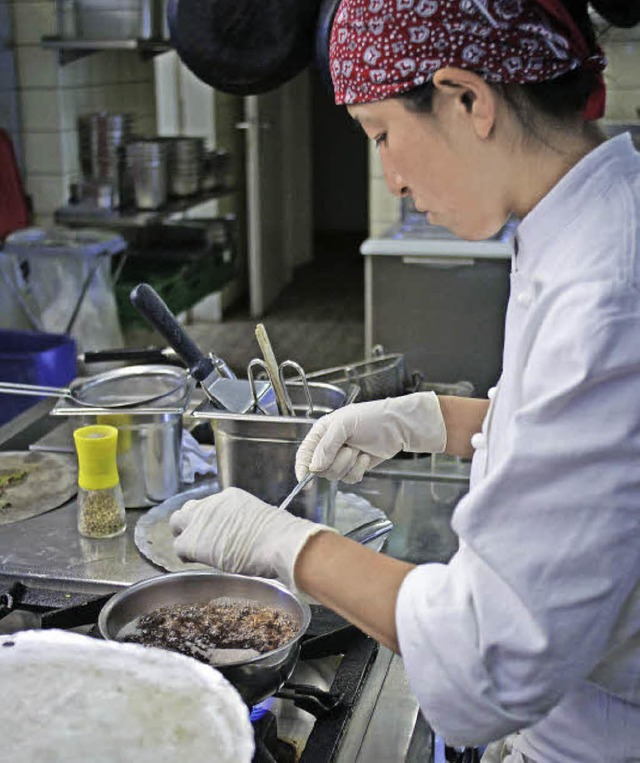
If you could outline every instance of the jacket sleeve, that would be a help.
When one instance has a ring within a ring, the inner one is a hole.
[[[536,306],[543,316],[536,332],[522,339],[525,354],[518,379],[502,379],[519,393],[517,403],[505,431],[488,431],[489,456],[494,438],[503,438],[488,474],[457,506],[452,526],[460,538],[460,549],[448,565],[424,565],[415,569],[403,583],[395,610],[399,642],[409,679],[428,722],[452,744],[480,744],[531,725],[546,715],[568,690],[592,673],[603,657],[629,636],[620,622],[631,617],[640,631],[639,545],[640,445],[640,317],[636,290],[617,295],[595,283],[585,283]]]

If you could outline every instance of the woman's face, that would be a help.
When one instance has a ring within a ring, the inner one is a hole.
[[[508,217],[494,165],[493,172],[489,152],[475,133],[472,121],[460,107],[459,99],[442,98],[435,94],[432,114],[410,112],[402,100],[396,98],[348,107],[349,113],[362,127],[367,136],[375,142],[379,151],[388,187],[395,195],[411,194],[418,210],[426,213],[431,224],[444,226],[460,237],[471,240],[488,238],[500,229]]]

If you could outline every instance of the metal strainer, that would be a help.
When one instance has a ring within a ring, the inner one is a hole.
[[[163,405],[171,404],[183,399],[188,391],[189,382],[187,371],[172,366],[144,365],[117,369],[100,374],[85,380],[76,380],[67,388],[60,388],[8,382],[0,382],[0,394],[8,394],[65,398],[80,407],[98,409],[126,409],[162,401]]]
[[[345,388],[352,384],[360,385],[360,394],[356,402],[400,396],[405,393],[406,373],[404,354],[384,354],[382,347],[376,346],[373,350],[372,357],[349,365],[326,369],[307,374],[308,380],[319,381],[329,383]]]

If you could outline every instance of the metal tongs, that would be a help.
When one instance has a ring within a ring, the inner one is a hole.
[[[249,363],[247,369],[247,375],[251,388],[255,410],[270,416],[278,415],[292,417],[297,415],[295,408],[291,400],[287,387],[285,371],[288,367],[295,370],[304,390],[307,406],[303,415],[308,418],[313,416],[314,406],[306,375],[302,367],[293,360],[284,360],[277,367],[277,380],[274,385],[274,373],[265,361],[259,358],[254,358]],[[256,369],[260,369],[262,373],[266,375],[275,392],[278,382],[282,391],[275,394],[275,400],[260,395],[261,386],[264,382],[257,381],[256,374]]]

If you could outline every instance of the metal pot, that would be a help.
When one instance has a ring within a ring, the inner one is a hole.
[[[205,418],[211,421],[215,439],[219,480],[222,488],[239,487],[273,505],[279,505],[297,483],[294,471],[295,458],[298,447],[315,422],[315,418],[305,417],[307,402],[303,383],[288,380],[285,384],[297,416],[268,416],[257,414],[231,414],[203,405],[192,412],[193,418]],[[334,525],[334,503],[338,484],[327,480],[316,480],[298,495],[286,509],[294,515],[324,524]],[[318,417],[341,407],[345,403],[346,393],[338,387],[328,384],[310,382],[308,386],[313,403],[314,416]]]
[[[126,147],[126,159],[127,169],[133,188],[135,201],[137,209],[154,210],[161,208],[167,202],[169,186],[168,173],[168,145],[161,140],[140,140],[128,143]]]
[[[293,640],[278,649],[251,659],[215,666],[232,683],[249,706],[256,704],[273,694],[289,678],[296,664],[300,650],[300,640],[309,626],[311,617],[309,605],[278,582],[238,575],[205,571],[186,572],[170,573],[142,581],[117,594],[108,601],[101,611],[98,623],[101,635],[107,640],[115,640],[122,629],[137,618],[163,606],[181,604],[203,604],[220,597],[230,597],[281,609],[295,618],[300,625]]]
[[[101,409],[100,385],[96,385],[92,408],[62,401],[52,410],[52,415],[69,416],[73,429],[95,424],[110,424],[119,430],[117,458],[118,471],[126,508],[137,508],[155,505],[178,493],[181,488],[181,464],[182,418],[188,404],[193,387],[184,370],[173,366],[151,365],[118,369],[102,378],[121,377],[126,380],[137,378],[140,386],[151,394],[158,390],[175,388],[175,392],[157,400],[125,409]],[[137,386],[131,381],[131,390]]]
[[[134,412],[119,414],[106,411],[100,414],[77,415],[72,418],[72,429],[98,424],[114,425],[118,430],[117,466],[126,508],[141,508],[155,505],[178,493],[182,487],[181,474],[181,448],[183,427],[182,413],[169,411],[152,413]]]

